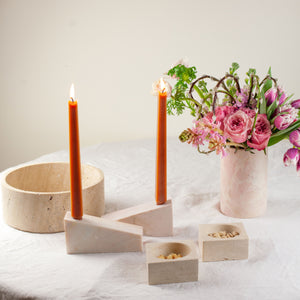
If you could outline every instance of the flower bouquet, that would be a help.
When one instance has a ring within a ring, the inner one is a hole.
[[[242,87],[237,72],[239,67],[238,63],[233,63],[228,72],[221,79],[207,75],[196,77],[197,71],[195,67],[189,67],[183,63],[179,63],[168,71],[167,75],[175,81],[167,103],[168,115],[181,114],[188,108],[194,118],[193,127],[184,130],[179,137],[181,141],[189,143],[196,147],[200,153],[209,153],[215,151],[223,157],[221,163],[221,209],[225,214],[242,217],[252,217],[260,214],[265,210],[267,193],[266,192],[266,171],[261,170],[262,176],[251,176],[251,170],[257,174],[256,167],[261,168],[262,164],[268,166],[261,160],[266,160],[267,148],[285,139],[289,139],[292,145],[290,149],[284,154],[284,164],[287,166],[292,164],[296,165],[297,172],[300,177],[300,99],[292,101],[292,95],[288,95],[278,84],[276,79],[272,77],[270,68],[266,76],[261,80],[252,67],[246,74],[245,83]],[[247,198],[244,202],[240,197],[241,192]],[[243,182],[242,178],[247,179],[253,182]],[[248,174],[242,174],[242,169],[246,170]],[[245,186],[249,187],[247,191],[243,190]],[[251,204],[248,209],[246,201]],[[222,169],[226,165],[227,171]],[[259,202],[257,198],[265,200]]]

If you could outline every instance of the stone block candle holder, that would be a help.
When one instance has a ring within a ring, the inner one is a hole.
[[[249,244],[248,236],[244,227],[242,223],[228,223],[226,224],[201,224],[199,227],[199,247],[201,256],[203,262],[216,261],[231,260],[248,259],[248,242]]]
[[[128,224],[88,215],[83,215],[82,220],[77,220],[72,217],[70,212],[67,212],[64,220],[65,228],[67,254],[82,253],[131,252],[142,251],[142,238],[143,228],[136,225]]]
[[[149,236],[161,237],[173,235],[173,216],[172,201],[168,200],[165,204],[157,205],[154,201],[117,211],[104,215],[103,218],[121,222],[133,224],[138,225],[143,227],[143,234]]]
[[[24,166],[8,171],[4,176],[2,180],[2,199],[4,220],[8,225],[23,231],[42,233],[60,232],[64,230],[64,217],[67,211],[70,210],[70,172],[68,163],[59,162],[53,163],[43,163]],[[82,180],[84,213],[95,216],[101,216],[104,212],[104,176],[101,170],[92,166],[86,165],[82,165]]]
[[[186,282],[193,281],[198,281],[198,255],[195,242],[190,240],[186,241],[180,241],[166,242],[150,243],[146,244],[146,255],[148,278],[148,284],[151,285]],[[183,257],[171,259],[162,258],[174,253]]]

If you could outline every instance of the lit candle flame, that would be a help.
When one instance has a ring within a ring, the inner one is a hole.
[[[75,99],[75,92],[74,85],[73,82],[70,88],[70,97],[73,102]]]
[[[164,78],[160,78],[160,89],[161,93],[165,93],[166,89],[166,84],[164,80],[162,79]]]

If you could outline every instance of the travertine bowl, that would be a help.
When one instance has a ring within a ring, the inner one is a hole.
[[[70,210],[70,187],[69,164],[62,162],[56,162],[54,163],[45,163],[28,165],[11,170],[5,174],[1,182],[2,188],[2,199],[4,220],[8,225],[20,230],[39,233],[47,233],[64,231],[64,224],[63,222],[66,211]],[[92,166],[86,165],[82,165],[83,210],[85,214],[100,216],[104,214],[104,176],[101,170]]]

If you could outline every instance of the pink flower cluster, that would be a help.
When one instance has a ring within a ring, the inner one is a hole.
[[[209,151],[216,151],[217,154],[226,155],[226,145],[255,149],[259,151],[266,149],[272,135],[272,131],[276,133],[287,128],[292,124],[299,119],[300,99],[287,104],[287,96],[281,89],[270,89],[265,94],[267,109],[272,105],[271,112],[268,119],[267,114],[258,113],[256,109],[252,107],[248,100],[249,91],[246,88],[237,93],[237,101],[231,105],[225,105],[217,106],[215,110],[215,116],[212,112],[208,112],[200,119],[194,121],[194,127],[188,130],[188,142],[198,147],[207,143]],[[297,166],[298,175],[300,176],[300,128],[291,133],[289,138],[294,147],[287,151],[284,157],[284,164],[289,165],[293,164]],[[276,101],[276,107],[274,107],[274,101]],[[280,93],[280,98],[278,95],[278,90]]]
[[[216,109],[216,120],[219,124],[220,128],[224,133],[224,137],[235,143],[243,143],[247,141],[247,145],[253,149],[262,150],[266,148],[268,144],[269,139],[272,133],[271,128],[270,122],[268,120],[266,115],[262,114],[258,114],[255,121],[256,114],[254,110],[248,108],[244,108],[238,109],[232,106],[221,106]]]
[[[199,120],[194,121],[194,126],[191,130],[193,137],[191,141],[194,146],[204,145],[205,142],[208,142],[208,149],[211,151],[216,151],[217,154],[221,154],[222,156],[226,156],[225,148],[226,142],[226,138],[222,135],[222,131],[220,130],[218,125],[213,119],[213,114],[214,113],[210,112],[203,118]]]

